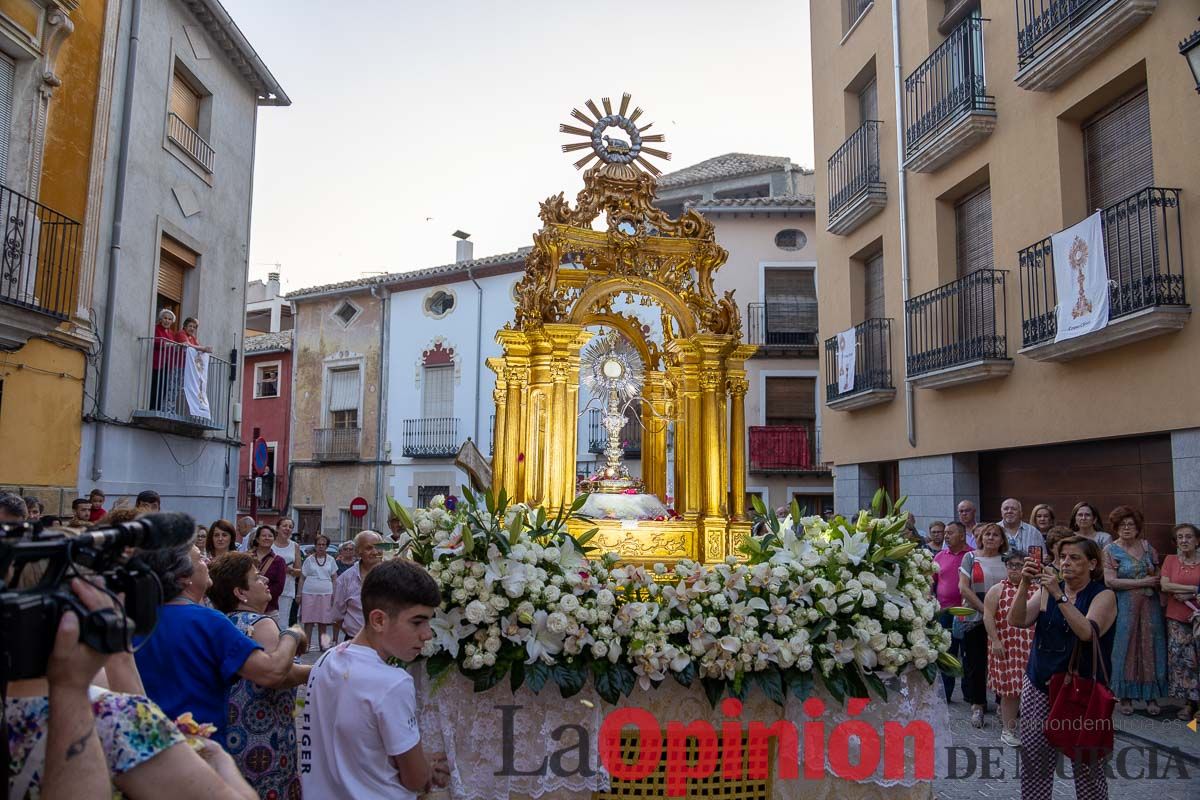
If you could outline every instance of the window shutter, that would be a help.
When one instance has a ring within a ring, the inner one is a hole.
[[[193,130],[199,130],[200,97],[182,78],[178,73],[173,73],[170,96],[170,111],[174,113]]]
[[[989,185],[957,203],[955,207],[956,229],[956,242],[958,274],[961,277],[981,269],[990,269],[994,268],[992,222],[992,209]]]
[[[817,328],[817,303],[815,285],[815,272],[810,269],[767,269],[764,274],[766,315],[766,328],[769,333],[794,333],[815,332]]]
[[[1088,212],[1108,207],[1153,184],[1152,149],[1148,95],[1144,87],[1133,94],[1127,96],[1098,114],[1083,126],[1088,197]]]
[[[359,402],[360,393],[359,380],[360,373],[358,367],[347,369],[332,370],[330,374],[330,393],[329,408],[331,412],[357,410]]]
[[[766,382],[766,419],[769,424],[805,425],[815,418],[815,379],[808,377],[767,377]]]
[[[452,417],[454,400],[453,394],[454,366],[450,365],[429,366],[423,367],[423,395],[422,402],[423,418],[428,419]]]
[[[878,120],[877,81],[873,78],[868,84],[861,89],[858,95],[859,109],[859,119],[860,125],[869,120]]]
[[[885,294],[883,257],[881,253],[866,260],[864,267],[864,319],[885,318]]]
[[[0,54],[0,180],[7,174],[7,163],[11,133],[11,126],[15,70],[15,62],[6,55]]]
[[[158,294],[178,304],[182,303],[185,274],[185,266],[164,251],[160,255],[160,260],[158,274]]]

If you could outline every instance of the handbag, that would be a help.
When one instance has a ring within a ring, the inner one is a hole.
[[[1092,628],[1092,676],[1097,675],[1097,664],[1104,681],[1080,676],[1077,666],[1083,643],[1077,641],[1065,673],[1054,674],[1049,681],[1049,697],[1050,709],[1045,724],[1045,738],[1055,749],[1076,761],[1101,760],[1114,750],[1113,712],[1117,701],[1107,685],[1109,679],[1108,672],[1100,653],[1100,634],[1096,623],[1089,620]]]

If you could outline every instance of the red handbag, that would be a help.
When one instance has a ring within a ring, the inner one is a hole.
[[[1100,760],[1110,754],[1114,748],[1113,712],[1118,701],[1108,687],[1109,675],[1100,652],[1100,635],[1096,622],[1091,622],[1092,675],[1096,676],[1098,667],[1104,682],[1078,675],[1077,663],[1084,642],[1077,642],[1069,662],[1067,672],[1054,674],[1049,681],[1049,713],[1045,722],[1045,738],[1055,749],[1076,761]]]

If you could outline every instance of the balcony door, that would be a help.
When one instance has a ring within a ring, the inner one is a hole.
[[[1151,252],[1157,240],[1154,209],[1142,206],[1150,200],[1146,195],[1134,196],[1154,183],[1149,105],[1147,90],[1143,87],[1103,110],[1083,125],[1088,205],[1088,214],[1103,208],[1106,261],[1110,279],[1118,285],[1112,296],[1110,315],[1115,316],[1146,305],[1147,297],[1155,294],[1156,253]]]
[[[858,92],[859,122],[860,126],[868,121],[879,119],[878,111],[877,82],[874,77]]]
[[[866,259],[863,272],[864,282],[864,320],[886,318],[885,305],[885,287],[883,254],[881,252]]]
[[[454,412],[454,364],[447,365],[427,366],[423,368],[422,418],[426,420],[451,418]]]
[[[817,329],[817,305],[814,269],[775,269],[765,269],[764,278],[765,304],[765,335],[764,340],[767,345],[815,345]]]
[[[784,427],[803,430],[779,431],[780,435],[771,437],[771,448],[777,452],[769,454],[773,463],[803,468],[813,467],[814,459],[816,404],[816,379],[812,377],[786,377],[766,377],[765,408],[765,422],[768,427]]]
[[[991,277],[992,273],[976,274],[994,268],[994,253],[992,223],[992,206],[989,185],[970,194],[955,204],[957,274],[960,280],[957,312],[959,327],[958,343],[969,351],[963,358],[987,357],[994,352],[997,328],[995,301],[995,285]]]

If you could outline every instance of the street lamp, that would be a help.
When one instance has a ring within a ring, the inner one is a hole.
[[[1200,30],[1199,28],[1179,44],[1179,53],[1185,57],[1191,70],[1196,86],[1197,93],[1200,93]]]

